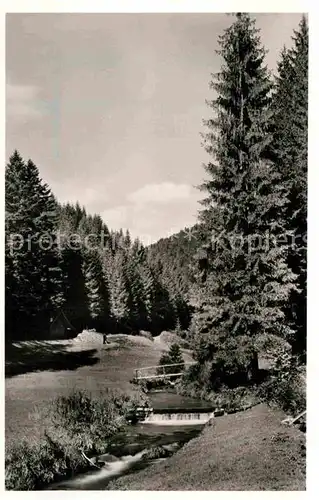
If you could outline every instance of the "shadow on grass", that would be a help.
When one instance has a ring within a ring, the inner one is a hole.
[[[98,362],[99,358],[93,355],[97,352],[96,348],[77,352],[67,352],[67,345],[51,344],[39,341],[31,341],[16,344],[6,348],[5,359],[5,378],[30,372],[41,371],[75,370],[82,366],[92,366]]]

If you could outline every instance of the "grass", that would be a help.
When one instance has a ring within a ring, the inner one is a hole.
[[[98,359],[95,355],[97,349],[84,349],[80,351],[70,351],[70,341],[53,341],[49,342],[41,341],[26,341],[13,344],[9,347],[6,347],[6,354],[5,373],[6,377],[44,370],[56,371],[69,370],[75,370],[81,366],[86,365],[93,365],[97,363]]]
[[[247,411],[216,418],[213,426],[207,426],[199,437],[192,440],[174,455],[164,462],[158,463],[133,475],[123,477],[108,484],[108,490],[209,490],[213,491],[284,490],[305,490],[305,436],[298,429],[284,427],[281,423],[283,414],[264,405],[259,405]]]
[[[9,352],[6,352],[6,367],[9,371],[5,383],[5,428],[6,446],[25,439],[31,444],[38,442],[48,424],[43,418],[43,412],[48,408],[48,401],[60,396],[66,396],[76,389],[86,390],[93,395],[109,389],[117,389],[130,394],[138,389],[129,382],[133,377],[135,369],[142,366],[157,365],[163,351],[167,346],[163,343],[157,343],[142,337],[118,335],[108,337],[110,344],[88,344],[72,341],[21,342],[13,345]],[[185,361],[190,360],[189,355],[185,354]],[[69,365],[64,363],[65,358],[70,361]],[[21,374],[13,376],[16,371]],[[70,360],[77,360],[73,364]]]
[[[298,429],[282,427],[283,414],[264,405],[259,405],[247,411],[216,418],[214,427],[206,427],[201,435],[191,441],[166,461],[154,465],[133,475],[128,475],[110,483],[107,489],[147,490],[305,490],[304,436]],[[145,338],[119,335],[109,337],[110,344],[87,344],[70,341],[54,341],[16,344],[6,356],[6,366],[10,368],[5,383],[5,416],[6,446],[18,444],[25,438],[30,445],[38,443],[47,423],[43,418],[43,410],[49,410],[49,401],[59,396],[66,396],[76,389],[86,390],[93,395],[111,389],[118,389],[128,394],[136,391],[136,387],[130,383],[136,368],[158,364],[163,351],[169,348],[163,341],[156,342]],[[76,360],[68,366],[63,363],[66,358]],[[191,361],[189,354],[184,350],[184,361]],[[59,357],[63,358],[60,365],[51,362],[58,362]],[[82,354],[90,352],[89,356]]]

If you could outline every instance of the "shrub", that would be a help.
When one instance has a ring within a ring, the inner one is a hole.
[[[99,397],[92,398],[89,394],[84,391],[76,391],[65,397],[63,396],[56,399],[52,404],[52,421],[54,426],[58,429],[63,428],[66,441],[71,442],[78,448],[91,452],[99,453],[104,451],[109,438],[122,429],[126,422],[133,419],[137,412],[137,408],[147,403],[147,399],[143,393],[137,393],[132,396],[112,391],[107,391]]]
[[[180,380],[177,384],[177,389],[178,393],[192,397],[208,400],[209,398],[209,393],[210,393],[208,389],[209,385],[208,381],[210,380],[211,372],[211,363],[207,362],[200,365],[198,364],[192,365],[185,371]]]
[[[157,370],[158,375],[165,374],[173,374],[184,369],[184,362],[180,346],[176,343],[171,345],[168,353],[164,353],[161,357],[159,363],[162,367]],[[165,365],[176,365],[178,364],[181,366],[162,366]]]
[[[99,452],[105,445],[105,441],[122,427],[124,421],[115,403],[112,399],[112,395],[98,399],[91,398],[90,395],[83,391],[75,391],[67,396],[62,396],[53,401],[51,408],[51,420],[54,426],[58,430],[63,430],[65,435],[64,439],[80,449]]]
[[[171,452],[161,446],[155,446],[147,450],[143,455],[143,459],[150,460],[165,458],[171,455]]]
[[[129,396],[122,394],[121,395],[114,393],[115,404],[119,411],[120,415],[124,418],[126,422],[136,423],[140,418],[143,418],[143,413],[140,412],[141,407],[146,410],[150,407],[148,398],[145,395],[143,391],[142,391]]]
[[[259,402],[260,398],[256,387],[252,386],[240,386],[232,388],[222,384],[221,379],[216,379],[215,386],[210,383],[211,372],[211,362],[205,362],[200,365],[198,364],[190,366],[177,385],[177,390],[180,394],[203,399],[212,403],[215,408],[222,408],[227,412],[245,409]],[[208,388],[215,387],[215,391]]]
[[[54,438],[47,432],[39,443],[31,445],[24,442],[7,450],[5,463],[6,469],[6,488],[16,490],[29,490],[40,489],[44,486],[54,481],[59,480],[73,473],[89,467],[88,463],[80,452],[84,451],[89,454],[106,452],[111,437],[123,428],[127,421],[137,414],[139,407],[147,404],[146,397],[139,393],[132,396],[108,391],[99,398],[93,398],[84,391],[74,391],[70,395],[60,397],[52,402],[46,416],[50,418],[54,433]]]
[[[261,385],[259,392],[261,399],[268,403],[268,404],[277,406],[287,413],[294,416],[299,413],[300,413],[306,409],[306,393],[300,382],[299,378],[294,376],[288,378],[284,378],[275,376]]]
[[[70,474],[71,470],[77,470],[87,468],[87,463],[81,455],[78,450],[73,450],[73,453],[67,455],[66,450],[61,446],[56,443],[46,435],[40,442],[32,445],[24,441],[18,444],[6,451],[5,466],[5,486],[7,490],[38,490],[55,481],[60,480]]]
[[[220,391],[209,393],[208,400],[212,402],[215,408],[223,408],[225,412],[240,411],[249,408],[260,401],[257,392],[253,387],[248,387],[245,386],[241,387],[233,388],[223,387]]]
[[[261,398],[270,405],[274,405],[279,407],[285,412],[291,415],[295,415],[302,412],[306,409],[306,388],[302,378],[304,366],[299,364],[298,359],[286,350],[278,353],[276,361],[271,378],[263,383],[260,388],[259,393]]]
[[[183,346],[183,347],[187,348],[189,347],[189,343],[187,340],[187,338],[188,330],[183,329],[183,328],[179,319],[178,319],[175,327],[174,332],[181,340],[180,339],[179,345]]]

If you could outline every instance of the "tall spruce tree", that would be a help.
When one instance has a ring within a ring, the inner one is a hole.
[[[257,340],[260,335],[273,335],[287,337],[292,331],[286,326],[282,307],[288,299],[294,277],[285,262],[286,247],[276,240],[285,230],[281,215],[282,207],[285,202],[284,194],[273,165],[269,158],[269,145],[272,139],[269,129],[271,81],[264,63],[265,52],[261,45],[255,22],[246,14],[236,14],[236,20],[219,39],[220,48],[218,52],[223,61],[221,70],[209,84],[217,93],[216,99],[206,104],[216,113],[205,123],[209,131],[204,136],[204,147],[212,159],[205,167],[209,178],[200,188],[207,193],[200,216],[200,232],[204,243],[201,256],[196,297],[196,313],[194,319],[194,344],[197,358],[206,374],[205,383],[210,384],[217,373],[223,378],[250,368],[254,376],[258,367]]]
[[[59,306],[63,304],[61,266],[56,237],[57,223],[57,207],[56,202],[48,186],[40,179],[38,169],[30,159],[26,164],[16,150],[10,158],[5,174],[6,246],[7,294],[8,302],[7,317],[7,327],[10,325],[11,335],[17,338],[22,337],[33,338],[37,336],[45,336],[48,332],[50,320]],[[15,245],[11,245],[14,238]]]
[[[306,253],[307,219],[307,154],[308,110],[308,25],[304,16],[299,24],[299,30],[294,32],[293,45],[289,50],[283,50],[278,66],[278,73],[273,101],[273,136],[273,159],[281,175],[280,182],[284,185],[287,195],[287,203],[284,209],[284,215],[288,232],[293,235],[289,238],[288,259],[289,268],[297,275],[298,290],[292,291],[286,312],[288,321],[295,330],[292,342],[294,352],[302,355],[306,354],[306,276],[307,272]]]
[[[143,329],[147,328],[147,310],[145,300],[144,285],[141,273],[141,269],[143,260],[143,256],[139,248],[135,244],[127,254],[126,268],[126,272],[130,301],[129,300],[130,308],[130,323],[134,329]]]
[[[146,320],[147,324],[147,328],[151,328],[152,324],[153,312],[155,302],[156,290],[156,285],[154,277],[145,257],[144,258],[140,266],[139,272],[143,287],[143,301],[145,308]]]
[[[104,278],[100,252],[96,249],[84,249],[82,253],[84,254],[83,263],[83,272],[85,279],[85,286],[90,316],[89,326],[92,326],[103,330],[108,326],[110,313],[109,294],[107,286],[107,283]]]
[[[84,263],[81,249],[74,247],[71,245],[65,245],[62,251],[62,264],[65,304],[64,309],[70,321],[77,331],[80,331],[88,325],[90,321],[90,316],[88,292],[86,285],[86,281],[84,271]]]
[[[120,248],[116,252],[114,257],[110,280],[110,293],[111,313],[116,322],[118,328],[127,328],[130,318],[130,297],[126,274],[126,261],[124,253]]]

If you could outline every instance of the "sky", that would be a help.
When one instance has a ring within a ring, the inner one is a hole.
[[[227,14],[6,14],[6,159],[16,148],[25,159],[31,158],[38,167],[42,178],[50,187],[60,202],[79,202],[90,213],[99,213],[110,229],[129,229],[132,235],[148,244],[194,224],[197,216],[201,194],[196,187],[206,178],[203,166],[209,159],[201,145],[202,120],[210,115],[204,100],[213,98],[209,85],[211,74],[219,70],[221,61],[215,51],[218,47],[218,37],[234,20]],[[261,40],[268,51],[266,61],[269,68],[274,71],[282,48],[291,45],[291,37],[301,18],[301,14],[252,14],[261,33]]]

